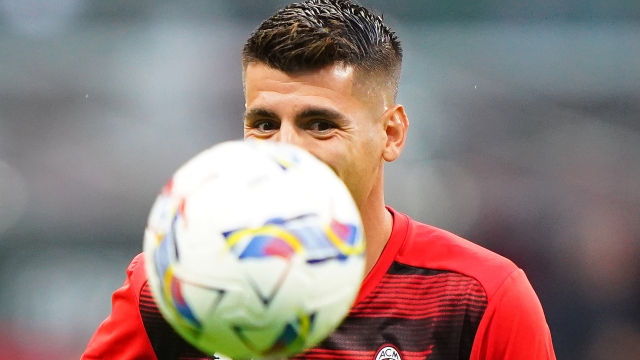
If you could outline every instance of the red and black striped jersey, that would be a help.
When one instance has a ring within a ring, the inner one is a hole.
[[[339,328],[318,346],[296,357],[300,360],[331,359],[364,360],[513,359],[555,359],[548,327],[538,299],[522,270],[505,258],[448,232],[414,221],[407,216],[388,208],[394,217],[392,234],[379,259],[364,281],[353,308]],[[138,255],[130,265],[126,284],[114,293],[112,314],[99,327],[86,349],[83,359],[143,359],[178,360],[213,359],[199,352],[178,336],[164,320],[155,305],[146,283],[142,256]]]
[[[327,340],[296,359],[410,360],[477,359],[555,359],[549,331],[538,299],[522,271],[508,259],[450,233],[412,220],[408,216],[388,208],[395,218],[391,236],[379,259],[364,281],[355,305],[341,326]]]
[[[386,346],[390,346],[398,351],[401,358],[410,360],[439,359],[469,359],[474,337],[487,304],[486,297],[481,285],[474,279],[454,272],[423,269],[400,263],[394,262],[369,296],[356,304],[346,319],[333,335],[318,347],[299,357],[299,359],[375,359],[377,351]]]

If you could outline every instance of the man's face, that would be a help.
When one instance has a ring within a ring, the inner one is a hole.
[[[337,64],[320,70],[299,75],[290,75],[259,63],[250,63],[245,72],[245,84],[246,110],[244,124],[244,138],[266,139],[291,143],[307,150],[330,166],[345,183],[351,192],[358,206],[362,206],[375,186],[382,186],[382,176],[383,152],[386,140],[384,124],[380,119],[385,109],[383,100],[376,101],[374,96],[362,96],[362,91],[356,91],[353,68]],[[313,191],[322,191],[322,189],[309,189]]]

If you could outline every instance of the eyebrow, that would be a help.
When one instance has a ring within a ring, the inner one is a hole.
[[[244,116],[244,120],[253,117],[261,117],[272,118],[276,119],[279,117],[273,112],[269,111],[265,109],[259,109],[253,109],[245,112]]]
[[[326,108],[315,107],[311,107],[301,111],[300,113],[296,114],[296,120],[306,119],[313,118],[322,118],[327,120],[336,121],[345,121],[346,119],[344,115],[340,112],[332,109]],[[244,119],[257,118],[264,118],[279,119],[279,117],[276,113],[266,109],[261,108],[257,108],[246,111],[244,115]]]
[[[296,118],[300,119],[311,118],[321,118],[334,121],[345,121],[345,116],[341,113],[335,110],[326,108],[315,108],[311,107],[313,108],[308,108],[297,114]]]

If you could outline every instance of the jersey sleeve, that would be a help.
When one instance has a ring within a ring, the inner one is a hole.
[[[490,299],[476,334],[470,360],[499,360],[508,359],[531,360],[556,360],[550,333],[542,308],[538,298],[522,270],[518,269],[510,274]]]
[[[112,312],[100,325],[89,342],[81,360],[115,359],[123,360],[134,359],[157,359],[145,329],[139,309],[139,294],[146,279],[142,262],[142,255],[137,255],[127,269],[127,278],[123,286],[115,291],[112,297]]]

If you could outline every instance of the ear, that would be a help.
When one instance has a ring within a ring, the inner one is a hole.
[[[386,135],[386,144],[383,153],[383,157],[385,161],[390,162],[396,160],[399,156],[404,146],[407,132],[409,125],[409,121],[402,105],[397,104],[385,111],[384,118],[385,116],[384,123]]]

